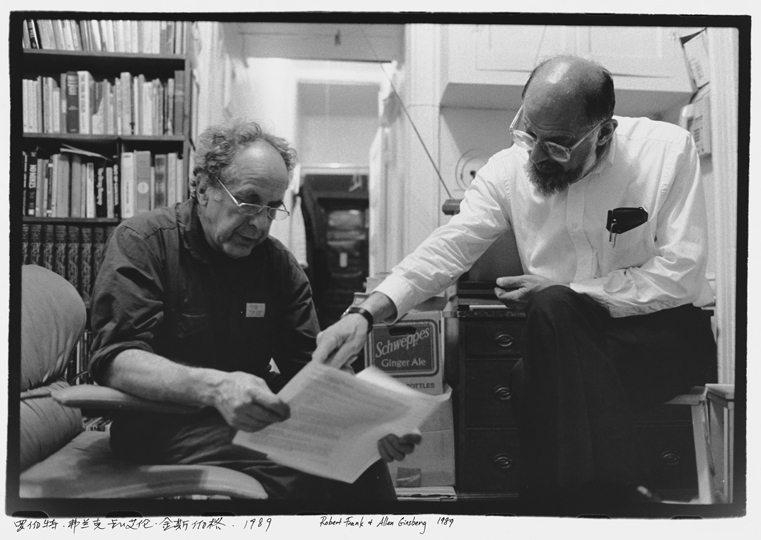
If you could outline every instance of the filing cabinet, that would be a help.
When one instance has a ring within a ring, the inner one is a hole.
[[[459,498],[476,498],[517,497],[520,470],[519,439],[513,409],[513,398],[508,382],[509,374],[520,358],[522,332],[525,319],[525,313],[496,308],[454,310],[449,315],[447,365],[449,382],[454,391],[456,488]],[[697,496],[697,479],[690,410],[684,406],[663,405],[636,416],[636,426],[652,475],[652,486],[665,500],[688,501]]]
[[[513,398],[508,382],[509,374],[520,357],[520,346],[524,314],[497,308],[493,309],[456,311],[457,361],[454,386],[456,413],[456,485],[459,497],[475,497],[516,496],[518,491],[519,457],[518,435],[513,412]]]

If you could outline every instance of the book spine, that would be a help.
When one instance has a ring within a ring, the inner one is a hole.
[[[114,195],[113,172],[113,166],[104,167],[105,171],[105,186],[106,198],[105,196],[106,213],[105,217],[110,218],[115,218],[114,209]]]
[[[47,189],[49,162],[49,158],[45,157],[37,159],[37,195],[35,205],[35,216],[42,217],[46,215]]]
[[[91,128],[91,93],[92,77],[88,71],[78,71],[79,91],[79,111],[80,133],[87,134],[92,133]]]
[[[173,126],[175,134],[183,134],[185,129],[184,122],[184,111],[185,89],[185,75],[183,70],[176,70],[174,73],[174,78],[175,82],[174,87],[174,102],[173,106],[174,112]]]
[[[113,217],[118,218],[122,218],[121,211],[122,206],[121,203],[121,170],[120,165],[117,160],[112,166],[113,198]]]
[[[57,161],[60,155],[54,153],[48,161],[46,173],[45,202],[44,212],[43,217],[55,217],[55,210],[56,174]]]
[[[105,248],[106,235],[104,226],[97,225],[93,227],[93,264],[92,279],[93,284],[97,278],[98,273],[102,264]]]
[[[26,21],[30,42],[31,48],[37,49],[41,48],[40,44],[40,40],[38,30],[34,20],[29,19]]]
[[[62,277],[66,277],[67,235],[66,225],[60,224],[56,224],[54,227],[55,242],[54,255],[54,271]]]
[[[80,272],[80,252],[81,248],[80,233],[79,225],[67,225],[67,236],[68,240],[67,247],[67,267],[66,278],[77,290],[81,295]]]
[[[90,218],[96,218],[95,201],[95,176],[94,163],[91,161],[86,164],[86,207],[85,217]]]
[[[30,264],[30,244],[31,240],[30,235],[30,223],[22,223],[22,256],[21,254],[22,265],[26,265]]]
[[[32,178],[35,178],[35,184],[38,173],[37,169],[38,165],[37,150],[32,150],[29,152],[24,152],[24,206],[23,215],[34,215],[34,213],[30,214],[29,212],[31,200],[29,191],[32,183]]]
[[[178,200],[177,175],[177,152],[172,152],[167,155],[167,162],[166,166],[167,170],[167,206],[173,206]]]
[[[92,82],[90,86],[92,91],[90,97],[91,98],[90,105],[90,133],[96,135],[103,135],[105,132],[105,106],[104,87],[103,82],[100,81],[96,82]]]
[[[135,215],[135,188],[134,184],[135,174],[135,157],[134,152],[124,152],[122,155],[122,160],[120,173],[121,187],[121,218],[126,219]]]
[[[79,114],[79,77],[77,72],[71,71],[66,73],[66,131],[69,133],[80,133]]]
[[[42,265],[42,223],[33,223],[29,225],[30,232],[29,235],[29,264]]]
[[[95,166],[95,195],[94,199],[95,205],[95,217],[108,217],[106,182],[106,167],[105,163],[97,163]]]
[[[155,208],[164,207],[168,205],[167,190],[167,154],[157,154],[155,157],[155,184],[154,188],[155,198]]]
[[[58,160],[58,173],[56,185],[56,217],[70,217],[70,163],[69,156],[61,154]]]
[[[86,225],[81,226],[81,245],[80,272],[81,294],[86,304],[89,303],[93,282],[92,275],[92,242],[93,231],[92,226]]]
[[[55,236],[54,225],[51,223],[45,223],[42,227],[42,266],[54,272],[54,254]]]
[[[126,135],[134,134],[132,120],[132,111],[131,86],[132,88],[131,75],[127,72],[122,72],[120,75],[121,85],[121,103],[120,107],[122,120],[121,125],[121,134]]]
[[[80,218],[84,217],[82,200],[84,196],[83,169],[82,156],[74,154],[71,157],[71,189],[70,196],[71,206],[70,217]]]
[[[136,151],[134,167],[135,173],[135,203],[134,210],[136,215],[149,211],[151,196],[150,190],[151,174],[151,156],[150,151]]]

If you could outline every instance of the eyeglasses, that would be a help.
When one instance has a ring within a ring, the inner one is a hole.
[[[290,212],[284,208],[277,208],[249,203],[239,202],[220,180],[219,183],[232,200],[237,207],[239,212],[244,215],[252,217],[258,216],[262,212],[266,210],[268,219],[273,220],[283,220],[290,216]]]
[[[550,141],[541,141],[536,137],[524,131],[514,128],[518,123],[519,118],[523,119],[523,107],[521,107],[512,122],[509,129],[514,142],[520,147],[528,151],[532,151],[535,145],[539,144],[547,155],[554,160],[560,162],[566,162],[570,160],[572,152],[599,127],[608,121],[605,120],[597,124],[571,147],[566,147]]]

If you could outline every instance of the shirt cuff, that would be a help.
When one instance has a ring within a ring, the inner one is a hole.
[[[415,298],[415,292],[408,282],[395,274],[391,274],[373,291],[382,293],[389,297],[396,307],[396,318],[392,321],[387,320],[382,322],[395,323],[409,311],[419,303]]]

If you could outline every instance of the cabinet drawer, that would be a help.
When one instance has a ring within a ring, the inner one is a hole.
[[[474,493],[516,493],[518,489],[518,438],[516,430],[503,429],[501,430],[464,430],[460,437],[456,456],[457,486],[458,491]]]
[[[696,497],[698,488],[694,444],[691,424],[684,424],[670,425],[664,424],[658,425],[638,424],[637,430],[641,438],[654,483],[653,488],[660,491],[678,491],[691,494]]]
[[[504,360],[474,360],[467,363],[463,368],[462,379],[465,383],[462,387],[462,411],[465,427],[511,427],[515,425],[513,410],[513,396],[508,383],[509,375],[518,359],[506,359]]]
[[[520,346],[523,324],[509,323],[498,321],[491,321],[489,322],[470,322],[464,323],[463,333],[460,337],[463,341],[466,360],[474,356],[516,356],[521,354]]]

